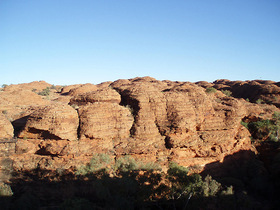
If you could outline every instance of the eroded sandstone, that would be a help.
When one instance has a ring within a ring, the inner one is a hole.
[[[49,170],[59,168],[73,169],[90,161],[95,153],[106,153],[115,158],[125,155],[129,155],[140,161],[147,162],[157,162],[164,167],[171,161],[177,162],[181,165],[196,167],[202,169],[206,165],[213,162],[222,162],[225,157],[241,150],[257,152],[251,144],[249,131],[239,123],[244,119],[270,118],[274,112],[279,112],[277,105],[280,93],[278,83],[270,81],[238,81],[218,80],[213,83],[201,82],[195,83],[185,82],[159,81],[150,77],[138,77],[136,78],[102,83],[98,85],[91,84],[68,86],[64,87],[61,92],[52,92],[50,98],[41,96],[29,90],[25,92],[22,88],[27,86],[20,86],[20,94],[25,93],[30,99],[26,100],[8,99],[8,95],[13,93],[15,87],[8,88],[0,94],[0,107],[4,111],[4,105],[8,108],[0,118],[3,123],[1,135],[12,137],[14,132],[19,139],[15,147],[15,154],[10,156],[14,161],[14,168],[18,170],[33,169],[37,167]],[[259,98],[264,100],[273,99],[272,104],[252,103]],[[231,90],[234,97],[225,95],[219,90]],[[205,91],[212,86],[218,90],[212,93]],[[11,128],[11,124],[7,118],[11,118],[15,129]],[[43,86],[49,87],[50,85],[40,82]],[[32,87],[37,84],[39,83],[32,83]],[[247,101],[245,97],[250,97]]]

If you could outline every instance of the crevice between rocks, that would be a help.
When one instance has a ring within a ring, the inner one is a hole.
[[[121,97],[121,101],[119,105],[123,106],[129,109],[134,119],[132,127],[130,129],[130,135],[132,138],[135,134],[136,128],[135,130],[137,119],[137,115],[140,109],[139,105],[139,101],[129,96],[129,92],[130,91],[126,90],[123,91],[117,88],[115,88],[111,87],[119,93]]]
[[[48,130],[44,130],[38,129],[31,127],[29,129],[28,127],[28,132],[35,134],[38,134],[41,138],[45,139],[60,140],[62,139],[60,137],[50,133]]]

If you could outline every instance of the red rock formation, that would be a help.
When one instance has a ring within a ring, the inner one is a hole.
[[[78,116],[77,112],[71,107],[67,105],[54,104],[48,106],[38,107],[29,117],[27,121],[23,131],[20,132],[19,137],[22,138],[29,138],[34,139],[38,138],[47,139],[64,139],[73,140],[77,139],[77,131],[79,123]]]
[[[34,90],[38,91],[42,91],[43,89],[50,88],[52,85],[44,81],[36,81],[29,83],[25,83],[13,85],[9,85],[4,88],[4,91],[8,91],[12,92],[13,91],[23,90],[36,91]]]
[[[110,103],[98,102],[91,105],[84,106],[79,109],[80,125],[80,135],[81,139],[85,138],[110,140],[111,141],[118,139],[124,139],[129,138],[130,134],[130,129],[132,125],[133,121],[132,115],[129,109],[125,107],[119,105],[115,103]]]
[[[71,99],[69,104],[72,105],[85,105],[89,103],[102,102],[117,103],[118,105],[121,101],[121,97],[116,91],[111,88],[107,87],[104,88],[89,92],[75,96]]]
[[[97,85],[89,84],[64,87],[61,93],[53,93],[49,101],[28,90],[24,95],[29,95],[30,99],[9,99],[10,91],[0,91],[0,107],[11,106],[18,111],[14,114],[7,117],[13,117],[13,124],[15,128],[24,128],[19,134],[20,139],[16,146],[16,154],[11,157],[15,162],[14,167],[19,170],[30,169],[38,166],[45,169],[53,169],[57,167],[74,168],[89,161],[94,153],[107,153],[116,158],[128,154],[137,159],[145,162],[157,161],[163,166],[171,160],[185,166],[198,166],[202,168],[209,163],[223,160],[225,156],[230,155],[241,150],[255,151],[250,140],[250,134],[247,129],[240,124],[241,120],[245,118],[268,118],[279,109],[272,105],[251,103],[243,99],[249,95],[253,99],[260,97],[264,100],[273,97],[277,99],[280,95],[278,83],[267,81],[238,81],[218,80],[213,83],[199,82],[195,84],[188,82],[159,81],[150,77],[140,77],[127,80],[118,80],[114,82],[108,82]],[[230,90],[236,98],[227,96],[219,90]],[[206,88],[215,87],[218,91],[211,93],[207,93]],[[272,103],[276,105],[277,100]],[[9,124],[6,120],[4,124]]]
[[[273,104],[279,108],[280,106],[280,90],[279,83],[278,83],[271,81],[258,80],[250,81],[237,81],[221,80],[217,80],[214,82],[215,86],[214,87],[220,90],[224,89],[228,89],[232,92],[234,97],[248,99],[252,102],[256,102],[257,100],[261,100],[269,104]]]
[[[93,91],[96,91],[98,89],[95,85],[89,83],[81,85],[67,86],[62,89],[62,93],[64,94],[68,94],[72,96],[74,96],[85,93]]]
[[[0,138],[12,138],[14,134],[14,130],[12,125],[8,119],[3,115],[5,114],[0,113]]]

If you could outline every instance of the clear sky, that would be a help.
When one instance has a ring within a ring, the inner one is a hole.
[[[193,82],[203,80],[211,82],[217,79],[243,80],[262,79],[280,81],[280,0],[275,0],[0,0],[0,84],[12,84],[43,80],[52,84],[66,85],[80,83],[97,83],[141,76],[150,76],[160,80],[189,81]]]

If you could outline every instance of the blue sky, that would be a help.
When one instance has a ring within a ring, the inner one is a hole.
[[[193,82],[202,80],[211,82],[217,79],[243,80],[262,79],[280,81],[280,0],[126,0],[4,0],[0,0],[0,84],[12,84],[29,82],[37,80],[44,80],[52,84],[59,84],[64,85],[82,83],[97,83],[141,76],[150,76],[160,80],[189,81]]]

